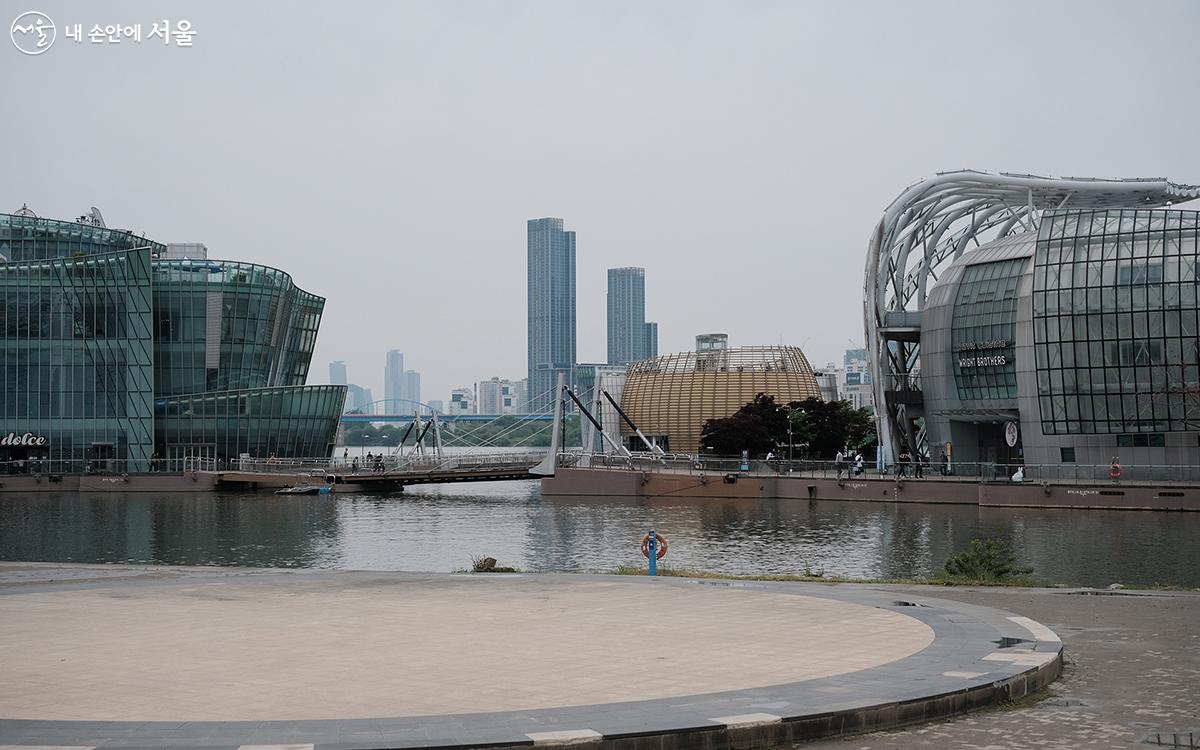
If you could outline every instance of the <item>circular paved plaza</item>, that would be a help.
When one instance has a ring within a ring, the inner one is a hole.
[[[272,736],[308,745],[369,747],[548,742],[599,740],[629,732],[731,730],[743,726],[786,725],[804,717],[921,704],[921,719],[935,711],[920,701],[975,692],[1015,678],[1025,692],[1036,674],[1051,680],[1059,659],[1058,637],[1037,623],[1001,612],[933,600],[903,601],[871,587],[553,575],[458,576],[365,572],[0,564],[0,647],[6,655],[0,690],[0,745],[135,746],[276,744]]]

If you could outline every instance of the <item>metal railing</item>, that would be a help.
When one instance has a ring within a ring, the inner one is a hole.
[[[542,460],[544,452],[524,453],[471,453],[449,456],[419,455],[384,455],[346,459],[338,457],[330,458],[289,458],[245,459],[228,462],[228,466],[217,470],[291,474],[364,476],[373,474],[422,473],[451,473],[457,471],[479,471],[491,469],[500,470],[533,466]]]
[[[589,456],[579,453],[568,452],[558,454],[558,465],[565,467],[589,466],[599,468],[662,472],[791,476],[833,479],[841,478],[890,479],[902,478],[934,481],[1014,483],[1013,476],[1020,469],[1022,483],[1116,484],[1127,483],[1200,483],[1200,465],[1156,465],[1120,464],[1120,476],[1114,478],[1111,464],[1096,465],[1078,464],[1026,464],[983,462],[951,463],[945,466],[913,463],[887,465],[881,468],[865,463],[857,474],[853,462],[799,460],[743,461],[739,458],[675,455],[656,457],[649,454],[638,454],[628,457],[612,454],[594,454]]]
[[[23,475],[48,476],[77,475],[122,475],[168,473],[178,474],[191,471],[212,470],[218,463],[215,459],[198,457],[186,457],[173,459],[30,459],[0,462],[0,476]]]
[[[176,474],[198,471],[235,471],[320,477],[331,475],[361,475],[401,473],[442,473],[495,470],[533,467],[545,457],[543,452],[464,454],[449,456],[417,455],[344,458],[322,457],[249,459],[218,459],[203,457],[131,460],[117,459],[34,459],[0,462],[0,477],[14,475],[56,476],[79,475],[127,476],[131,475]]]

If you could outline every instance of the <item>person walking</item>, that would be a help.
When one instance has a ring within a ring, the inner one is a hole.
[[[854,457],[854,466],[853,470],[854,476],[861,476],[863,472],[863,458],[861,453],[856,453]]]
[[[915,458],[914,465],[914,478],[923,478],[924,456],[918,453]]]
[[[942,453],[940,457],[940,472],[943,477],[948,476],[949,466],[949,458],[946,453]]]
[[[908,465],[911,459],[910,455],[906,449],[902,449],[897,459],[896,470],[896,474],[897,478],[907,478]]]
[[[835,462],[836,478],[840,481],[842,473],[845,457],[842,450],[839,449],[835,456]]]

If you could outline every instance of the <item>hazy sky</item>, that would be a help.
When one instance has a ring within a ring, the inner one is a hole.
[[[861,300],[866,241],[883,208],[908,184],[934,172],[961,168],[1075,176],[1158,176],[1199,183],[1200,2],[489,2],[80,2],[0,0],[6,27],[24,10],[41,9],[59,25],[59,38],[47,53],[29,58],[4,41],[0,56],[5,92],[0,128],[6,153],[0,211],[28,204],[42,216],[70,218],[98,205],[109,223],[166,242],[204,241],[212,254],[285,268],[303,288],[328,298],[309,382],[326,382],[328,360],[345,359],[352,379],[381,393],[384,352],[395,347],[423,377],[423,398],[447,398],[450,389],[492,376],[523,378],[526,365],[526,218],[558,216],[578,235],[578,357],[602,362],[606,354],[606,267],[645,266],[648,319],[659,321],[660,353],[690,349],[697,332],[726,331],[734,345],[797,343],[818,366],[863,342]],[[155,19],[189,20],[197,34],[190,50],[152,40],[94,45],[85,36],[94,24],[150,25]],[[82,44],[63,37],[64,24],[82,24]]]

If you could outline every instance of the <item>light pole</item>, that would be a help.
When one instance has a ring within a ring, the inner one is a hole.
[[[787,419],[788,453],[788,474],[792,473],[794,458],[794,445],[792,416],[794,409],[788,404],[778,406],[778,409],[784,411]]]
[[[789,473],[791,473],[793,458],[793,444],[794,446],[793,433],[792,412],[790,408],[787,410],[788,428],[788,449]]]

